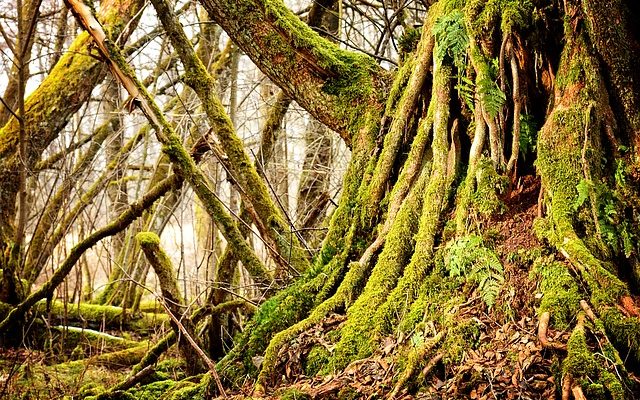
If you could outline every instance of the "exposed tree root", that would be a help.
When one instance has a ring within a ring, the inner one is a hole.
[[[440,331],[437,335],[430,339],[421,346],[416,349],[412,350],[408,358],[408,364],[400,376],[393,390],[389,396],[392,399],[396,397],[414,375],[419,365],[435,346],[437,346],[444,336],[444,332]],[[433,365],[443,358],[443,353],[441,352],[433,356],[421,374],[426,375],[433,366]]]
[[[552,342],[548,340],[547,335],[550,317],[550,312],[546,311],[539,317],[538,332],[538,338],[543,346],[549,348],[557,350],[561,350],[566,351],[566,345],[562,344],[563,343]]]

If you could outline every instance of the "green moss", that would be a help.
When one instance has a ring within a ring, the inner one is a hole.
[[[453,327],[449,331],[442,346],[446,351],[447,355],[443,358],[446,363],[456,364],[460,362],[465,351],[469,349],[477,349],[481,331],[481,325],[478,321],[470,319],[471,320],[456,321],[452,323]]]
[[[604,386],[600,383],[586,383],[583,387],[585,396],[589,399],[602,399],[602,400],[606,399],[606,391]]]
[[[599,398],[603,399],[610,398],[620,400],[627,398],[624,387],[619,376],[622,371],[622,380],[626,374],[618,357],[608,358],[609,362],[603,363],[597,358],[589,347],[586,340],[585,329],[583,325],[579,325],[574,330],[567,344],[568,355],[563,362],[563,374],[570,374],[579,381],[589,398]],[[610,362],[614,362],[616,366],[616,374],[608,370]]]
[[[524,30],[531,25],[534,6],[532,2],[528,0],[506,0],[502,12],[501,30],[504,36],[505,35],[511,32]]]
[[[160,239],[156,233],[152,232],[141,232],[136,235],[136,240],[142,245],[159,245],[160,243]]]
[[[624,316],[616,307],[609,307],[600,312],[600,318],[606,331],[614,344],[623,354],[628,354],[636,363],[640,362],[640,322],[637,318]]]
[[[303,392],[296,388],[290,388],[284,390],[281,392],[277,392],[276,395],[280,400],[311,400],[311,396]]]
[[[330,353],[325,346],[319,345],[315,345],[310,351],[307,355],[305,360],[304,367],[305,375],[310,377],[315,375],[322,369],[326,366],[330,357]]]
[[[92,396],[87,398],[87,400],[138,400],[136,397],[127,392],[121,391],[115,391],[113,392],[108,392],[100,394],[94,397]]]
[[[165,400],[204,400],[212,397],[213,392],[211,386],[213,381],[209,374],[192,376],[179,381],[168,379],[154,382],[129,389],[125,393],[132,398],[140,400],[154,400],[158,399]]]
[[[322,70],[321,74],[328,75],[322,88],[323,92],[334,97],[336,106],[336,113],[339,119],[347,122],[347,129],[353,138],[356,134],[366,123],[367,115],[371,113],[372,105],[384,103],[378,99],[372,99],[374,95],[384,91],[373,90],[374,77],[379,77],[382,73],[375,61],[370,57],[360,53],[352,52],[341,49],[329,40],[323,38],[306,24],[292,14],[282,1],[270,1],[265,4],[265,16],[273,21],[277,28],[271,43],[271,48],[278,50],[282,57],[293,61],[299,58],[299,54],[309,53],[313,55]],[[283,44],[282,35],[287,36]],[[377,120],[381,110],[377,110]]]
[[[566,265],[551,259],[539,259],[534,266],[533,273],[540,279],[539,284],[539,289],[542,294],[541,304],[538,310],[538,315],[548,311],[552,318],[552,322],[556,329],[563,330],[567,330],[573,322],[580,307],[579,303],[582,298],[582,295],[578,287],[574,278],[570,273]]]
[[[515,31],[521,31],[529,27],[532,22],[531,17],[534,8],[532,2],[528,0],[491,0],[487,1],[479,0],[472,0],[467,2],[465,9],[468,24],[472,32],[475,37],[490,37],[498,25],[503,35],[506,35]]]
[[[572,333],[567,344],[567,349],[568,353],[563,363],[563,369],[565,374],[568,373],[575,377],[588,376],[596,376],[599,368],[599,365],[588,346],[586,340],[584,328],[576,328]]]
[[[23,394],[23,398],[62,398],[62,396],[77,396],[81,398],[88,396],[94,396],[102,392],[104,387],[110,387],[120,380],[123,374],[116,369],[108,369],[99,363],[100,356],[80,361],[76,361],[52,365],[45,365],[41,363],[31,363],[23,365],[18,372],[17,378],[14,382],[14,389]]]
[[[127,393],[134,398],[141,400],[149,400],[162,398],[165,394],[172,391],[175,387],[177,382],[173,380],[163,380],[161,381],[153,382],[149,384],[141,386],[140,388],[130,389]]]
[[[596,181],[605,180],[601,163],[599,138],[604,127],[607,110],[602,108],[608,101],[604,83],[599,73],[599,66],[583,34],[574,32],[570,26],[566,26],[567,38],[556,80],[556,100],[563,105],[555,108],[540,132],[538,143],[538,158],[536,162],[549,203],[548,208],[548,223],[540,231],[550,243],[560,250],[578,272],[590,291],[590,299],[597,312],[602,314],[615,305],[619,297],[627,293],[626,285],[606,268],[608,263],[595,257],[599,248],[607,248],[604,244],[591,248],[579,237],[574,226],[579,226],[577,222],[588,224],[576,211],[579,193],[578,186],[584,180]],[[582,148],[592,151],[587,160],[583,161]],[[587,227],[586,232],[595,232],[595,227]],[[584,169],[590,171],[590,176],[585,179]],[[591,220],[592,225],[600,222]],[[598,243],[592,239],[589,243]],[[588,140],[585,144],[585,134]]]
[[[470,0],[465,7],[465,15],[467,20],[467,24],[470,28],[471,35],[475,37],[491,37],[498,24],[504,1],[502,0],[491,0],[487,1],[479,0]]]
[[[72,359],[81,359],[88,355],[105,352],[121,350],[133,347],[139,346],[139,342],[95,331],[73,327],[55,326],[52,329],[51,341],[55,343],[59,341],[64,350],[73,348],[71,355]]]
[[[398,40],[398,45],[401,58],[404,58],[408,54],[415,50],[419,41],[421,33],[419,29],[411,28],[406,29]]]
[[[333,361],[334,367],[338,369],[345,367],[348,362],[355,358],[367,357],[371,350],[369,342],[371,334],[376,327],[376,320],[374,316],[378,307],[385,303],[390,292],[394,287],[410,259],[415,243],[413,237],[418,230],[418,224],[422,207],[422,194],[420,189],[424,186],[424,180],[408,197],[406,201],[402,206],[387,236],[383,250],[369,278],[362,294],[348,310],[348,320],[342,332],[342,340],[338,343]],[[353,293],[357,288],[349,288]]]
[[[477,165],[475,173],[476,177],[476,188],[471,197],[472,206],[480,213],[487,216],[502,213],[505,208],[504,204],[497,195],[502,194],[506,188],[508,183],[507,178],[498,174],[491,160],[482,156]]]
[[[165,379],[179,380],[187,378],[185,373],[186,367],[184,360],[180,358],[176,358],[170,357],[158,362],[154,369],[155,369],[157,375],[166,377]]]
[[[97,329],[101,328],[106,329],[120,329],[122,328],[134,330],[139,333],[147,333],[170,321],[166,314],[141,313],[137,314],[131,314],[121,307],[97,305],[83,303],[66,305],[61,301],[52,301],[48,308],[45,300],[36,303],[34,309],[38,312],[48,317],[53,321],[60,323],[66,321],[81,321],[85,326]]]
[[[607,371],[602,371],[600,381],[607,390],[609,394],[613,400],[623,400],[627,398],[625,390],[620,380],[616,375],[611,372]],[[605,399],[605,396],[601,397]]]
[[[407,333],[414,329],[417,324],[430,321],[442,325],[447,325],[450,321],[447,316],[447,311],[452,309],[458,304],[465,301],[459,290],[464,281],[459,278],[447,276],[442,272],[442,267],[437,267],[424,279],[420,288],[418,297],[413,303],[404,317],[401,319],[398,327],[400,331]],[[440,251],[436,258],[442,258]]]

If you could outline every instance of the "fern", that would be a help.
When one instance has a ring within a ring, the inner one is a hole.
[[[471,111],[475,112],[474,105],[475,85],[473,81],[465,76],[461,75],[458,75],[458,84],[454,87],[458,92],[459,96],[463,99]]]
[[[491,250],[484,246],[482,238],[475,235],[469,235],[453,241],[448,244],[446,249],[445,264],[451,276],[463,276],[469,282],[477,284],[481,297],[486,304],[490,307],[494,305],[499,294],[504,280],[504,269],[497,255]]]
[[[504,105],[506,101],[506,95],[498,86],[494,80],[488,77],[484,77],[479,79],[477,84],[479,97],[487,113],[494,119]]]
[[[432,31],[434,35],[437,44],[435,56],[437,60],[441,62],[447,57],[451,58],[454,65],[460,71],[466,67],[466,56],[469,45],[469,38],[464,23],[464,14],[459,10],[455,10],[450,13],[437,19]]]
[[[536,123],[532,115],[525,114],[520,114],[520,125],[519,146],[523,159],[526,159],[526,156],[535,152],[536,151],[537,133],[537,128]]]
[[[589,180],[581,179],[579,183],[576,185],[577,193],[578,191],[578,196],[575,201],[573,205],[574,210],[577,210],[581,206],[582,206],[589,196],[589,192],[593,185]]]
[[[626,182],[626,172],[625,174],[626,167],[624,161],[624,160],[617,159],[619,160],[616,160],[616,170],[614,175],[615,181],[617,186],[621,187],[625,186]]]

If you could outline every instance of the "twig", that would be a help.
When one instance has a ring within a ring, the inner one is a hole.
[[[110,389],[109,388],[109,392],[114,392],[120,390],[126,390],[137,384],[139,382],[146,377],[152,374],[155,370],[153,365],[149,365],[144,368],[135,374],[130,376],[125,380],[119,383]]]

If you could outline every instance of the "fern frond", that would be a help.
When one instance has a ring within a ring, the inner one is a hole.
[[[491,250],[484,246],[482,238],[475,235],[469,235],[450,242],[446,248],[445,265],[451,276],[464,276],[467,281],[477,284],[480,295],[484,302],[490,307],[494,305],[504,282],[504,269],[497,255]]]

